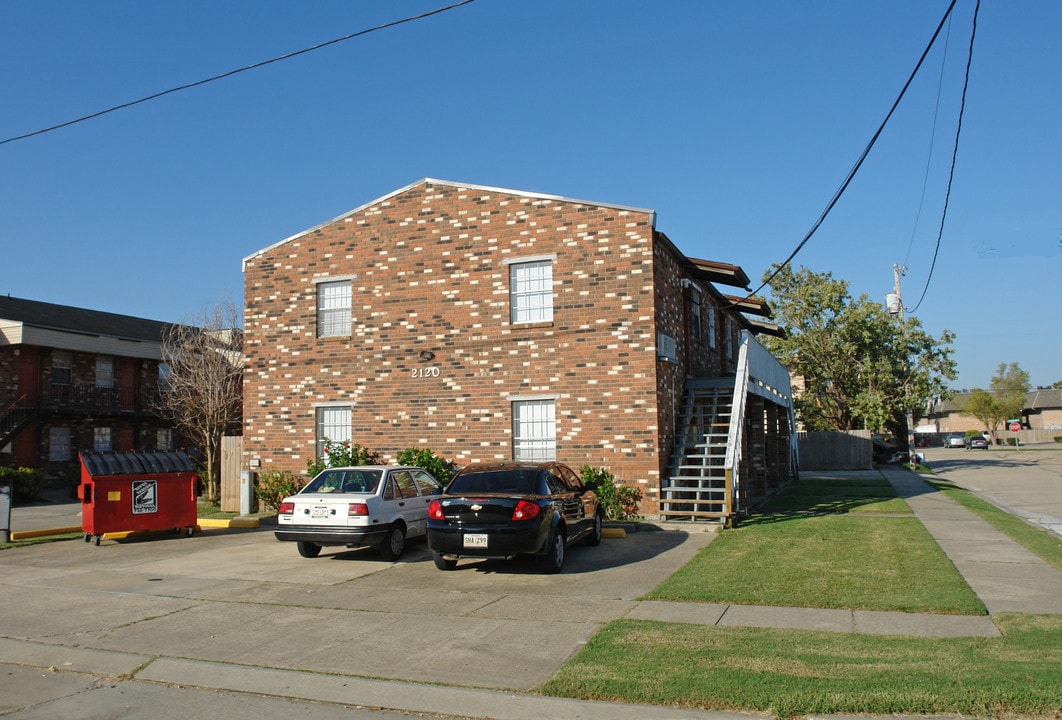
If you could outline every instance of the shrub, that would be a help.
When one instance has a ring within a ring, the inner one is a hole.
[[[293,473],[287,471],[273,470],[267,470],[257,474],[255,482],[255,492],[260,501],[267,507],[275,511],[279,510],[279,505],[285,497],[295,494],[304,486],[306,481],[296,477]]]
[[[311,478],[317,475],[326,468],[371,465],[379,464],[379,454],[374,451],[370,451],[359,444],[348,441],[340,442],[331,441],[326,438],[324,444],[324,457],[307,461],[307,471]]]
[[[0,467],[0,486],[11,485],[12,502],[32,502],[38,499],[40,480],[40,469],[21,467],[16,469],[4,467]]]
[[[428,471],[445,486],[449,483],[452,474],[453,464],[436,455],[431,449],[408,448],[400,453],[397,458],[398,464],[420,467]]]
[[[1062,443],[1062,436],[1054,436],[1053,440],[1057,443]]]
[[[584,483],[593,482],[597,487],[597,494],[601,502],[606,520],[619,521],[637,518],[638,505],[642,496],[641,491],[636,487],[617,484],[614,476],[605,468],[593,468],[588,465],[583,465],[580,469],[580,474]]]

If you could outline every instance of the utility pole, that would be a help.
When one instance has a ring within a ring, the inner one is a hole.
[[[908,359],[905,355],[904,362],[904,394],[909,461],[912,467],[917,467],[918,461],[914,440],[914,423],[913,412],[909,400],[909,372]],[[900,277],[908,270],[905,266],[893,263],[894,277],[894,299],[889,308],[889,313],[897,314],[900,323],[901,333],[905,335],[904,314],[904,307],[902,298]]]

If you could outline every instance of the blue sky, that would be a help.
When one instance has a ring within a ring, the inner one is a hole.
[[[228,298],[242,304],[241,258],[418,179],[429,177],[655,209],[658,225],[686,255],[740,264],[757,285],[769,265],[787,258],[826,206],[891,106],[948,5],[947,0],[773,1],[480,0],[440,15],[378,32],[43,135],[0,146],[0,235],[4,264],[0,293],[175,322]],[[941,218],[975,0],[958,0],[953,17],[871,154],[834,211],[793,262],[850,281],[852,292],[881,300],[893,287],[893,263],[904,263],[903,299],[915,312],[930,333],[953,330],[960,375],[955,388],[986,387],[999,362],[1018,362],[1038,385],[1062,380],[1062,168],[1059,130],[1062,125],[1062,4],[1053,0],[985,0],[981,8],[950,206],[931,283],[925,288]],[[0,141],[447,4],[445,0],[360,0],[356,2],[8,0],[0,3]]]

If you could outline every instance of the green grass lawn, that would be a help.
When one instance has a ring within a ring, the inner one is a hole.
[[[608,624],[539,691],[550,695],[669,706],[770,713],[782,717],[816,714],[940,714],[988,717],[1062,717],[1062,615],[993,615],[1002,635],[995,638],[933,638],[714,626],[623,620]],[[725,531],[685,566],[647,595],[646,599],[922,612],[982,614],[986,611],[947,558],[883,477],[804,477],[736,527]],[[981,512],[1007,514],[989,505]]]
[[[725,531],[686,565],[644,598],[658,600],[964,614],[985,614],[984,607],[943,552],[884,478],[805,477],[734,528]]]
[[[689,625],[627,620],[610,623],[539,690],[551,695],[646,704],[769,713],[782,717],[816,714],[941,714],[986,717],[1014,716],[1056,718],[1062,710],[1062,616],[1011,615],[998,617],[1002,638],[929,638]]]

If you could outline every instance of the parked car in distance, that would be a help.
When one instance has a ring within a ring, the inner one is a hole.
[[[461,557],[510,559],[519,555],[537,556],[545,572],[556,573],[563,568],[567,546],[581,540],[593,547],[601,542],[603,513],[594,483],[585,483],[569,466],[556,462],[504,462],[469,465],[454,475],[442,496],[433,499],[428,507],[427,536],[436,566],[442,570],[453,570]]]
[[[432,474],[418,467],[394,466],[360,466],[325,469],[295,495],[285,498],[280,505],[275,536],[279,541],[296,541],[300,555],[307,558],[317,557],[325,546],[355,547],[377,545],[385,560],[397,560],[404,550],[407,538],[425,535],[427,504],[442,493],[442,486]]]
[[[966,447],[967,441],[965,433],[957,433],[949,433],[945,438],[945,446],[950,448],[955,447],[963,448]]]
[[[989,445],[989,440],[982,435],[970,437],[968,446],[972,449],[988,449]]]

